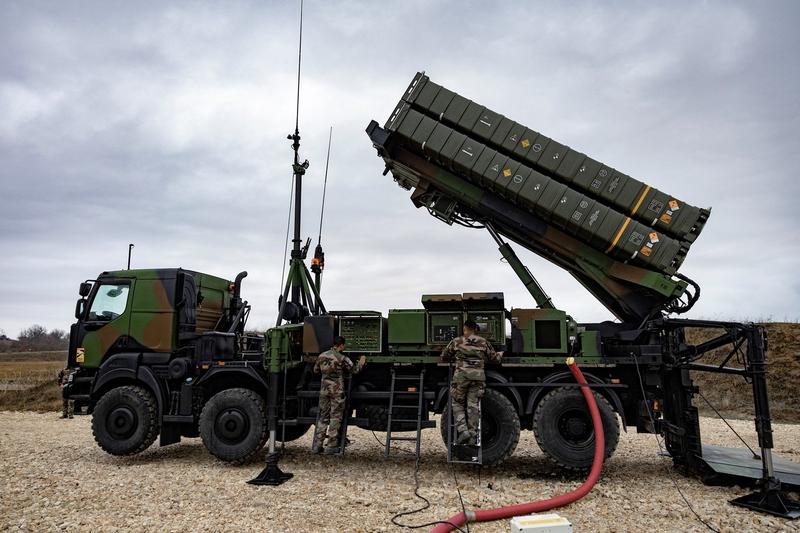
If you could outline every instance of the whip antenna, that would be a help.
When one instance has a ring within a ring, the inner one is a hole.
[[[300,1],[300,16],[299,33],[298,56],[297,81],[296,102],[296,117],[295,134],[299,134],[299,113],[300,91],[301,60],[302,56],[302,43],[303,21],[303,0]]]
[[[329,164],[331,148],[332,132],[332,125],[329,131],[329,137],[327,150],[326,163],[324,175],[323,192],[321,206],[319,229],[318,240],[318,245],[321,244],[321,237],[325,205],[326,191],[328,175]]]

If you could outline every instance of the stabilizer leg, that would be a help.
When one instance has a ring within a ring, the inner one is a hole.
[[[260,486],[265,485],[275,486],[280,485],[293,477],[293,473],[284,472],[279,468],[278,463],[280,455],[279,453],[271,453],[267,455],[266,462],[266,466],[258,476],[251,480],[247,481],[248,484]]]

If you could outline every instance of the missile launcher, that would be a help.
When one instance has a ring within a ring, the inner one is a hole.
[[[417,73],[382,129],[374,120],[366,130],[395,179],[404,188],[413,189],[412,201],[446,223],[488,228],[500,246],[500,250],[541,307],[550,307],[549,299],[502,239],[503,235],[569,271],[619,319],[638,322],[660,311],[681,312],[692,306],[699,293],[699,287],[677,272],[703,228],[711,210],[697,208],[658,190],[436,84],[422,73]]]

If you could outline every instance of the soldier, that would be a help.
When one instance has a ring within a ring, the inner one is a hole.
[[[496,352],[491,344],[476,334],[479,328],[473,320],[466,320],[463,327],[463,336],[455,338],[446,346],[442,353],[442,360],[448,362],[455,360],[455,370],[453,374],[450,393],[451,397],[457,444],[476,445],[480,416],[479,403],[484,393],[485,387],[484,363],[487,359],[495,362],[499,362],[504,352]]]
[[[345,338],[340,336],[335,339],[333,348],[319,355],[314,367],[314,373],[321,374],[321,385],[319,401],[319,416],[312,448],[312,453],[320,453],[327,433],[327,439],[324,450],[325,455],[339,452],[339,432],[344,412],[345,405],[343,373],[348,372],[356,375],[363,367],[366,360],[365,356],[361,356],[358,362],[354,365],[352,361],[342,353],[345,347]]]
[[[68,399],[66,395],[66,386],[70,383],[73,372],[70,368],[65,368],[60,371],[58,375],[58,382],[62,390],[62,415],[60,418],[64,419],[68,418],[72,420],[74,412],[74,400]]]

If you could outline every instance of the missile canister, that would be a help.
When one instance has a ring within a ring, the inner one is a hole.
[[[422,73],[418,73],[411,82],[393,116],[407,105],[432,120],[416,124],[423,129],[416,137],[423,137],[426,127],[449,126],[450,149],[458,139],[471,139],[470,145],[482,152],[474,155],[481,160],[473,166],[471,172],[476,175],[497,167],[501,173],[507,168],[514,172],[508,177],[516,185],[515,194],[519,193],[530,176],[543,176],[568,187],[567,191],[574,191],[566,201],[570,205],[586,206],[581,213],[597,213],[597,217],[603,216],[601,207],[612,209],[624,219],[630,219],[652,229],[644,231],[631,222],[630,233],[647,236],[653,229],[680,241],[693,242],[702,230],[711,210],[692,206],[505,117],[432,82]],[[536,189],[541,192],[560,200],[553,184],[549,190]],[[440,128],[430,142],[435,142],[446,130]],[[534,179],[530,188],[540,183]],[[511,166],[499,168],[507,161]],[[576,192],[583,196],[577,199]]]
[[[610,256],[622,261],[632,261],[650,269],[670,274],[675,273],[685,257],[690,244],[671,237],[625,214],[604,200],[585,193],[556,179],[512,152],[500,150],[414,109],[409,103],[401,102],[384,127],[396,135],[401,143],[413,152],[423,155],[436,164],[511,202],[536,214],[546,221]]]

